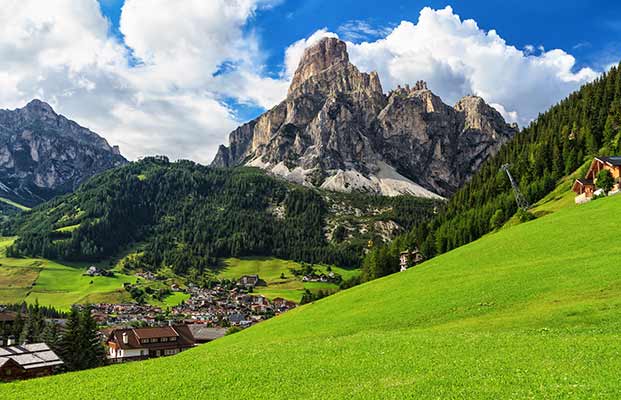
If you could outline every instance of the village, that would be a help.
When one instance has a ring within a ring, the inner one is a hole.
[[[218,283],[209,288],[202,288],[190,283],[185,290],[173,283],[171,291],[184,291],[190,297],[179,305],[165,309],[151,305],[134,303],[118,304],[101,303],[89,305],[90,314],[99,327],[99,337],[106,350],[106,364],[142,360],[150,358],[173,355],[197,345],[209,342],[273,317],[296,307],[297,303],[281,298],[269,299],[262,295],[253,293],[254,288],[261,282],[259,275],[245,275],[235,281]],[[18,313],[0,307],[0,381],[6,381],[51,375],[63,371],[63,361],[47,343],[19,343],[15,335],[4,336],[21,317]],[[55,324],[61,329],[67,324],[67,318],[46,318],[46,323]],[[88,274],[100,273],[95,269],[89,268]]]

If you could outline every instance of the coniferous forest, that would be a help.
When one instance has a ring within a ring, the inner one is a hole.
[[[420,223],[409,233],[394,241],[390,245],[377,247],[367,254],[364,261],[364,273],[368,280],[398,271],[399,267],[398,254],[405,248],[417,246],[429,258],[456,248],[479,238],[505,222],[516,213],[517,207],[511,185],[505,172],[501,170],[502,165],[510,163],[510,171],[519,184],[521,190],[531,204],[541,199],[555,188],[561,178],[572,173],[598,155],[621,155],[621,63],[593,82],[584,86],[540,116],[501,149],[497,155],[486,162],[470,181],[453,196],[442,211],[428,222]]]
[[[88,181],[73,194],[58,198],[18,217],[4,227],[5,234],[18,235],[19,239],[6,251],[9,256],[25,255],[74,261],[101,261],[139,244],[141,250],[131,259],[132,267],[153,270],[169,265],[177,273],[201,272],[216,265],[219,258],[264,255],[314,263],[326,263],[359,268],[367,242],[343,240],[344,229],[335,229],[334,241],[327,239],[325,222],[329,211],[325,200],[319,191],[293,185],[252,168],[216,169],[199,165],[189,161],[170,162],[164,157],[151,157],[104,173]],[[373,206],[390,208],[389,218],[410,229],[417,220],[430,218],[439,202],[407,197],[392,199],[378,197],[369,200]],[[369,198],[361,195],[349,197],[349,203],[366,203]]]

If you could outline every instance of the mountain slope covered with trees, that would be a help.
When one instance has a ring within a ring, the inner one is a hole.
[[[132,258],[133,267],[151,270],[170,265],[177,274],[203,272],[216,264],[218,258],[233,256],[267,255],[314,263],[319,262],[358,268],[366,241],[354,240],[349,236],[356,235],[340,225],[328,226],[327,220],[336,213],[334,202],[323,197],[321,192],[291,184],[253,168],[219,169],[202,166],[188,161],[172,163],[163,157],[153,157],[109,171],[90,180],[74,193],[54,200],[21,215],[5,228],[5,233],[18,235],[19,239],[7,251],[8,256],[30,255],[53,259],[97,261],[108,258],[140,242],[142,251]],[[387,209],[384,215],[371,215],[381,223],[382,218],[401,224],[404,228],[411,227],[417,220],[430,218],[439,202],[431,200],[411,198],[362,198],[358,196],[347,199],[348,205],[367,204],[372,209]]]
[[[450,200],[444,209],[428,222],[418,224],[415,229],[387,246],[379,246],[367,255],[364,262],[366,277],[373,278],[397,271],[399,251],[416,246],[428,257],[443,253],[477,239],[509,220],[517,211],[514,194],[506,173],[501,170],[501,165],[510,164],[510,171],[519,184],[521,190],[532,205],[554,190],[561,179],[571,174],[597,155],[616,155],[621,153],[621,63],[593,82],[584,86],[540,116],[502,148],[496,156],[487,161],[475,175]],[[528,219],[527,214],[521,217]]]

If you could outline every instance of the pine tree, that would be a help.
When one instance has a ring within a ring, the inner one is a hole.
[[[58,324],[49,321],[46,325],[41,335],[41,341],[45,343],[54,351],[58,353],[61,349],[60,345],[61,341],[61,332]]]
[[[64,362],[65,367],[70,371],[76,370],[80,369],[80,359],[81,357],[80,352],[81,348],[79,340],[79,333],[80,317],[78,309],[73,307],[69,316],[59,343],[60,350],[59,355]]]
[[[100,340],[96,322],[92,316],[91,311],[89,307],[84,307],[80,314],[79,329],[79,341],[83,355],[81,362],[80,369],[94,368],[103,365],[105,358],[105,350]]]

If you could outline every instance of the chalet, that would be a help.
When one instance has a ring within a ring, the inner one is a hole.
[[[287,311],[289,309],[295,308],[297,304],[293,302],[280,297],[276,298],[272,301],[272,302],[274,309],[279,312]]]
[[[187,325],[140,328],[116,329],[110,332],[107,339],[108,352],[107,357],[110,362],[119,362],[139,360],[156,357],[173,355],[194,346],[195,342],[192,334]]]
[[[400,272],[406,271],[409,267],[414,266],[424,261],[424,257],[417,248],[413,251],[407,250],[400,253]]]
[[[259,281],[259,276],[257,275],[245,275],[241,277],[240,277],[238,281],[238,285],[247,288],[253,288],[258,285]]]
[[[0,347],[0,381],[8,381],[46,376],[51,375],[65,363],[44,343],[35,343],[36,344],[12,345],[5,347]]]
[[[585,177],[581,179],[577,179],[574,183],[572,189],[576,194],[575,202],[579,204],[587,202],[591,200],[597,190],[597,176],[601,170],[609,170],[614,180],[614,185],[610,193],[613,194],[619,192],[621,179],[621,156],[614,156],[612,157],[595,157]]]

